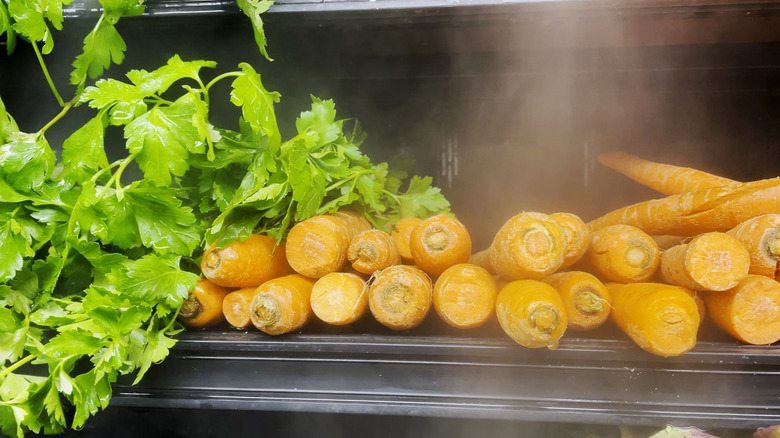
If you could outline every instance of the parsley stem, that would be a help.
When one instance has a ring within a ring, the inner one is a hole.
[[[1,372],[0,373],[0,381],[6,376],[25,364],[35,359],[36,356],[32,355],[29,355],[24,358],[18,361]]]
[[[65,104],[62,98],[58,92],[55,86],[44,61],[41,53],[38,47],[36,42],[31,41],[34,51],[41,67],[43,73],[58,103],[62,108]]]
[[[73,105],[73,101],[71,101],[66,104],[65,103],[63,107],[59,114],[58,114],[43,127],[39,130],[38,135],[39,136],[43,135],[47,130],[63,117],[67,114],[67,112],[71,109]]]
[[[221,80],[226,78],[229,77],[239,77],[245,74],[241,72],[233,71],[235,72],[230,72],[224,73],[218,76],[213,79],[207,84],[205,88],[206,90],[210,89],[213,85]]]

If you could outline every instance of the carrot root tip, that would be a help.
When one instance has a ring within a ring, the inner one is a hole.
[[[625,256],[625,260],[629,265],[642,268],[648,265],[651,258],[651,255],[647,248],[643,245],[636,246],[632,246],[626,251]]]
[[[767,248],[767,252],[770,256],[776,260],[780,260],[780,233],[773,233],[766,241]]]
[[[281,308],[278,302],[274,298],[263,295],[259,295],[254,298],[253,315],[253,319],[256,324],[262,327],[266,327],[274,325],[278,323],[281,317]]]
[[[369,243],[364,243],[359,245],[358,245],[353,254],[352,253],[352,258],[361,262],[366,263],[373,263],[378,259],[379,255],[377,250],[375,246]]]
[[[528,253],[533,256],[543,256],[550,253],[552,250],[554,245],[548,232],[545,230],[537,228],[533,228],[525,231],[523,237],[524,245],[527,249]]]

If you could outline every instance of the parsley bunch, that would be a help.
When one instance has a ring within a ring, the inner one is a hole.
[[[293,222],[348,206],[361,212],[380,228],[404,216],[424,216],[448,211],[449,204],[429,178],[411,177],[403,168],[373,162],[358,149],[366,137],[358,123],[337,119],[334,102],[313,97],[311,105],[295,122],[295,137],[283,140],[273,108],[281,94],[265,90],[259,73],[245,63],[206,82],[200,72],[217,67],[212,61],[184,61],[175,55],[155,71],[131,70],[125,80],[103,79],[87,86],[112,63],[122,63],[125,46],[115,27],[120,18],[143,13],[143,3],[132,0],[101,0],[104,9],[94,29],[85,37],[83,52],[75,58],[71,80],[76,97],[65,103],[49,77],[42,57],[53,49],[50,26],[62,29],[62,8],[69,0],[0,0],[0,36],[6,35],[9,57],[18,36],[31,44],[62,111],[36,133],[22,132],[0,98],[0,379],[0,432],[22,438],[26,432],[60,433],[66,427],[77,428],[110,402],[112,384],[121,375],[134,374],[137,383],[152,365],[165,359],[182,327],[175,321],[180,307],[199,278],[198,261],[204,247],[215,241],[221,245],[262,232],[282,241]],[[224,80],[231,81],[230,101],[240,112],[237,131],[212,125],[209,118],[212,86]],[[56,148],[50,147],[46,131],[80,104],[94,109],[94,116]],[[237,0],[254,25],[256,44],[268,59],[261,17],[272,2]],[[127,155],[109,163],[105,141],[107,130],[121,130]],[[137,165],[143,178],[128,181],[126,170]]]

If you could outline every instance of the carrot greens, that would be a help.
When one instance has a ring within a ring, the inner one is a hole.
[[[74,60],[70,83],[76,90],[70,101],[63,100],[48,73],[43,57],[55,47],[51,29],[62,30],[64,1],[0,0],[0,35],[5,37],[9,58],[18,38],[31,44],[48,84],[62,110],[37,132],[23,132],[0,98],[0,366],[0,432],[20,438],[28,432],[51,434],[78,427],[110,402],[112,384],[123,376],[133,376],[137,383],[152,365],[165,359],[183,327],[176,321],[179,309],[199,279],[198,262],[205,248],[214,241],[225,245],[259,232],[282,242],[293,223],[349,205],[381,227],[402,216],[425,216],[448,211],[449,204],[429,178],[411,177],[404,169],[372,161],[358,149],[366,137],[358,123],[337,119],[334,102],[313,97],[294,125],[296,135],[283,140],[274,108],[282,96],[263,87],[260,72],[242,62],[235,71],[217,72],[214,61],[171,58],[157,70],[128,70],[124,79],[104,78],[90,84],[110,66],[122,63],[126,46],[116,28],[120,18],[144,13],[142,1],[100,0],[104,9]],[[238,130],[213,125],[210,116],[213,86],[230,80],[229,100],[236,108]],[[251,20],[259,50],[268,58],[261,17],[272,2],[239,0],[239,6]],[[60,145],[50,145],[46,133],[54,124],[67,124],[70,134]],[[76,106],[86,106],[94,115],[79,127],[68,116]],[[109,144],[109,131],[120,132],[125,144]],[[110,162],[123,145],[125,154]],[[206,81],[202,75],[206,70],[213,79]]]

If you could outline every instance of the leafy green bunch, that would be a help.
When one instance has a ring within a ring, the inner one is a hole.
[[[64,103],[49,77],[42,56],[53,48],[49,25],[61,30],[63,2],[55,0],[0,0],[0,36],[5,32],[10,52],[18,35],[32,45],[49,84],[63,110],[36,133],[23,132],[0,99],[0,375],[0,432],[22,438],[26,432],[60,433],[65,427],[77,428],[110,402],[111,386],[119,376],[134,374],[137,383],[152,365],[165,359],[181,328],[176,318],[182,303],[199,280],[198,259],[209,243],[227,244],[255,233],[266,233],[281,241],[294,222],[346,207],[359,211],[381,228],[404,216],[424,216],[448,211],[449,204],[429,178],[412,177],[401,167],[373,163],[358,149],[366,137],[358,123],[337,119],[334,102],[313,97],[311,106],[295,120],[293,138],[283,140],[274,109],[281,94],[266,90],[257,71],[247,64],[205,80],[203,72],[217,69],[212,61],[185,61],[175,55],[155,71],[130,70],[125,80],[101,79],[89,86],[87,80],[101,75],[111,62],[120,63],[126,46],[114,27],[121,17],[143,13],[142,3],[124,0],[100,1],[105,10],[84,42],[84,52],[76,57],[70,83],[77,89],[74,98]],[[211,90],[220,81],[230,81],[230,102],[237,108],[238,130],[213,126],[210,120]],[[45,132],[80,104],[92,108],[94,116],[53,149]],[[260,16],[271,3],[238,1],[255,26],[255,41],[267,58]],[[126,155],[109,163],[106,140],[109,130],[121,132]],[[137,166],[141,178],[128,178],[128,168]]]

